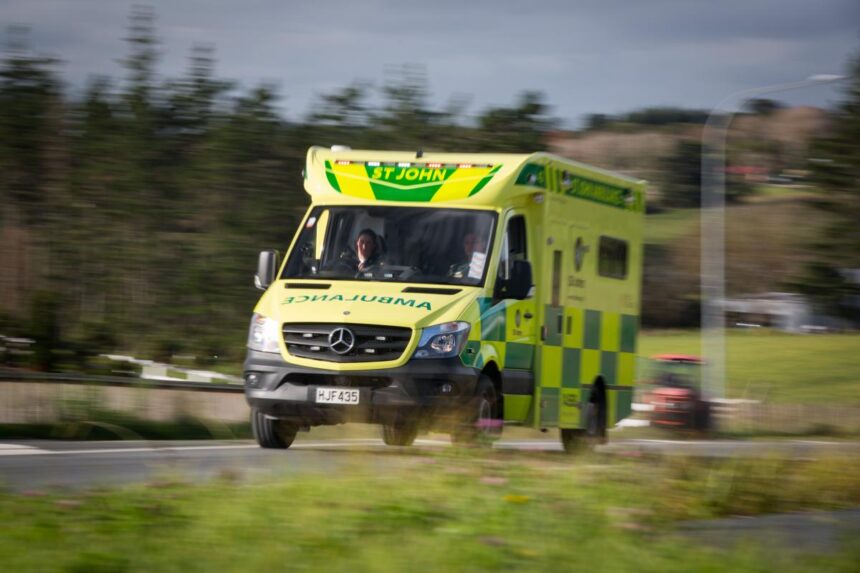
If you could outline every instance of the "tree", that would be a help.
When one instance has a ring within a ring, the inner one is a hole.
[[[603,129],[610,125],[613,120],[612,117],[606,114],[598,113],[591,114],[588,114],[585,119],[585,129],[588,131],[594,131]]]
[[[315,109],[308,118],[308,122],[322,126],[333,126],[347,128],[368,126],[370,111],[366,102],[368,97],[369,83],[365,82],[355,82],[348,86],[327,94],[323,94],[318,97],[321,101],[316,104]]]
[[[663,160],[662,170],[664,177],[664,182],[661,191],[663,206],[673,208],[698,208],[701,204],[701,179],[702,145],[700,141],[683,139],[678,143],[674,154]],[[742,176],[726,174],[725,183],[725,198],[727,202],[736,203],[752,192],[752,186],[745,181]],[[733,163],[731,155],[727,160],[728,166]]]
[[[830,214],[832,220],[813,245],[816,256],[803,275],[791,284],[810,296],[831,312],[860,323],[860,283],[857,278],[860,270],[860,167],[860,77],[860,52],[849,63],[850,82],[845,92],[845,96],[835,115],[832,131],[812,144],[810,166],[813,180],[821,196],[811,204]]]
[[[55,110],[59,99],[59,84],[54,71],[56,60],[33,54],[28,45],[26,28],[11,28],[5,56],[0,64],[0,204],[16,204],[30,219],[40,216],[40,207],[43,202],[48,166],[49,145],[57,131]]]
[[[776,111],[784,108],[784,105],[778,101],[766,98],[754,98],[746,101],[743,107],[745,112],[757,115],[769,115]]]
[[[482,151],[505,152],[532,152],[545,149],[544,136],[554,122],[547,114],[549,109],[541,92],[527,91],[521,94],[513,107],[500,107],[487,109],[478,119],[482,140]]]
[[[701,203],[701,175],[702,147],[701,142],[694,140],[680,140],[676,147],[674,154],[664,160],[661,170],[664,174],[665,180],[661,189],[662,202],[663,206],[673,208],[698,208]]]

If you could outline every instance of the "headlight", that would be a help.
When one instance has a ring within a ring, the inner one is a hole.
[[[462,351],[468,338],[470,327],[469,322],[448,322],[423,329],[417,348],[414,353],[413,358],[444,358],[456,356]]]
[[[265,352],[280,353],[279,342],[278,321],[255,313],[252,318],[250,325],[247,345],[249,349]]]

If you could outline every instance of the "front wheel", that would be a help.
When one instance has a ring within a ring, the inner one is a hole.
[[[251,423],[253,435],[260,447],[268,449],[288,449],[293,442],[299,429],[295,426],[283,420],[273,419],[266,416],[256,408],[252,408],[251,413]]]
[[[384,423],[382,427],[382,436],[385,444],[391,446],[410,446],[414,441],[418,432],[418,426],[415,422],[399,420],[389,423]]]
[[[501,410],[501,404],[492,381],[488,376],[482,374],[478,381],[475,397],[464,420],[451,434],[453,444],[470,446],[474,445],[488,447],[500,437],[503,427],[503,416]]]

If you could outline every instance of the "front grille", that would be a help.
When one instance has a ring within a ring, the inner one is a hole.
[[[374,362],[396,360],[402,355],[409,343],[412,330],[408,328],[353,324],[283,324],[284,341],[290,356],[343,363],[348,362]],[[347,353],[337,353],[334,348],[343,350],[344,344],[337,344],[339,336],[335,340],[335,348],[330,344],[330,336],[333,331],[341,328],[347,329],[355,337],[352,347]]]

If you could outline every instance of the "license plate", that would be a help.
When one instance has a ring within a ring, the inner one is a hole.
[[[353,405],[359,403],[360,395],[360,391],[356,389],[328,388],[322,387],[316,389],[316,403],[340,404]]]

